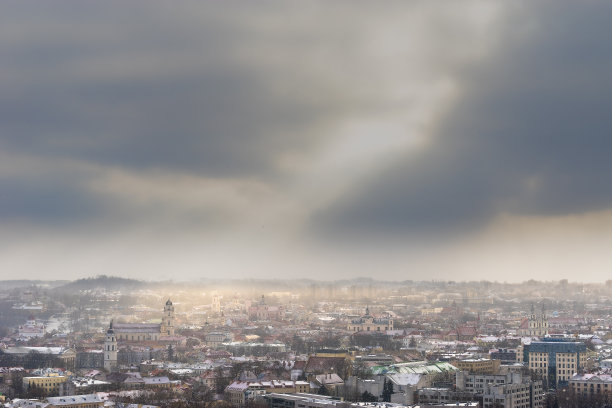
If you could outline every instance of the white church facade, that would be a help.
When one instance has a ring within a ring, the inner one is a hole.
[[[118,341],[132,342],[153,341],[163,340],[166,337],[172,337],[175,335],[174,324],[174,306],[169,298],[164,307],[161,324],[137,323],[116,323],[112,326]]]

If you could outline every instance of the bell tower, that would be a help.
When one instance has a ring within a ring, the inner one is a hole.
[[[117,365],[117,357],[118,353],[117,340],[113,328],[113,324],[112,319],[106,334],[104,346],[104,369],[109,372],[111,372],[116,369]]]
[[[541,314],[537,316],[533,303],[531,306],[531,313],[529,317],[528,323],[529,329],[528,335],[532,336],[543,337],[549,335],[549,327],[547,318],[545,312],[544,303],[542,303]]]
[[[215,294],[212,298],[212,311],[215,313],[219,314],[221,313],[221,309],[220,296]]]
[[[160,336],[174,336],[174,307],[170,299],[168,299],[164,307],[164,310],[162,318],[161,331]]]

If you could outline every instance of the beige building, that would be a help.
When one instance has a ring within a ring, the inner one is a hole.
[[[516,362],[521,363],[523,363],[524,357],[524,345],[521,343],[517,346],[516,351]]]
[[[265,304],[265,299],[263,295],[262,296],[260,302],[249,307],[248,310],[248,314],[250,319],[267,321],[270,320],[283,320],[285,311],[283,306],[273,306]]]
[[[271,393],[282,394],[287,394],[306,393],[310,392],[310,383],[303,381],[295,381],[274,380],[270,381],[250,382],[240,381],[236,381],[225,388],[225,395],[232,406],[237,408],[241,408],[245,406],[247,402],[253,400],[258,397]]]
[[[174,327],[174,307],[170,299],[168,299],[164,307],[164,309],[160,331],[161,336],[175,336]]]
[[[393,330],[393,320],[390,318],[377,318],[371,315],[370,316],[369,307],[367,307],[364,315],[357,319],[352,320],[348,325],[347,330],[353,332],[384,332],[388,330]]]
[[[41,355],[50,356],[59,359],[64,366],[69,369],[73,369],[75,365],[76,353],[74,349],[59,347],[35,347],[18,346],[14,347],[8,347],[2,350],[4,354],[11,355],[17,358],[24,358],[29,354],[33,352]]]
[[[587,360],[587,351],[585,343],[565,341],[557,339],[545,339],[541,341],[531,343],[528,347],[528,368],[537,374],[541,374],[543,378],[547,379],[549,386],[564,386],[573,375],[583,369]]]
[[[546,377],[548,372],[549,360],[549,352],[529,352],[529,367],[530,371],[533,371]]]
[[[578,370],[579,361],[585,362],[586,358],[586,353],[556,353],[556,375],[557,381],[564,382],[569,381]]]
[[[569,379],[569,388],[577,394],[585,397],[589,397],[600,394],[607,394],[612,395],[612,375],[606,374],[576,374]]]
[[[531,309],[531,313],[528,318],[522,321],[521,325],[517,331],[518,336],[544,337],[549,334],[549,329],[548,320],[545,313],[544,306],[543,304],[540,316],[536,314],[533,304],[532,303]]]
[[[502,386],[488,385],[485,390],[482,396],[483,400],[483,408],[495,408],[499,407],[508,408],[541,408],[543,405],[543,394],[540,380],[539,382],[501,385]]]
[[[213,295],[212,299],[211,310],[213,313],[220,314],[221,312],[221,297],[218,295]]]
[[[29,391],[33,389],[39,389],[44,391],[46,395],[61,395],[65,394],[68,377],[64,376],[54,375],[56,376],[32,377],[23,377],[23,385],[25,392]]]
[[[556,366],[552,368],[549,359],[549,352],[529,352],[529,369],[543,375],[545,378],[549,373],[549,367],[554,369],[554,371],[556,382],[567,382],[577,372],[584,367],[584,362],[586,359],[586,353],[556,353]]]
[[[33,315],[31,315],[28,319],[26,323],[18,327],[18,333],[20,338],[29,339],[37,337],[44,337],[46,333],[46,329],[45,325],[41,323],[37,323]]]
[[[500,360],[490,359],[467,359],[465,360],[456,360],[451,362],[452,365],[456,367],[461,371],[466,371],[472,374],[497,374],[499,370],[501,362]]]
[[[206,346],[210,347],[215,348],[226,342],[231,342],[233,339],[233,335],[229,332],[210,332],[205,335],[205,342]]]
[[[526,377],[518,373],[510,373],[503,375],[466,374],[465,372],[460,372],[456,374],[456,387],[458,391],[476,395],[483,399],[483,408],[493,408],[497,407],[512,408],[542,408],[543,400],[542,381],[532,381],[530,377]]]
[[[104,401],[96,394],[89,394],[85,395],[79,395],[56,397],[50,397],[45,400],[54,407],[61,408],[100,408],[104,407]]]

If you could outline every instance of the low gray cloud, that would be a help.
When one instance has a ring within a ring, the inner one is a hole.
[[[314,225],[329,234],[358,231],[375,233],[406,234],[434,231],[462,231],[482,227],[502,213],[544,216],[551,216],[604,210],[612,207],[612,191],[607,185],[607,175],[612,173],[612,161],[608,158],[612,148],[612,79],[609,74],[612,63],[612,54],[608,46],[611,6],[567,3],[536,7],[522,20],[510,26],[494,56],[464,72],[460,78],[459,95],[448,112],[440,117],[431,136],[431,143],[423,151],[406,153],[328,208],[322,209],[314,218]]]
[[[418,106],[418,94],[409,93],[426,77],[428,81],[442,75],[468,55],[480,52],[471,40],[471,26],[480,27],[469,20],[454,22],[450,11],[421,1],[408,6],[400,2],[389,4],[387,9],[350,2],[330,5],[325,2],[291,5],[274,2],[255,5],[247,3],[188,3],[180,7],[169,7],[161,2],[139,6],[110,1],[102,4],[83,3],[70,7],[53,7],[27,2],[10,3],[0,17],[2,32],[0,40],[0,146],[5,153],[52,160],[76,160],[102,167],[117,167],[133,171],[167,171],[221,179],[258,179],[270,184],[299,185],[299,166],[317,167],[317,155],[336,139],[346,123],[363,120],[385,121],[385,116]],[[85,183],[69,184],[52,168],[40,182],[57,195],[90,194]],[[38,217],[36,205],[20,205],[19,195],[28,204],[35,196],[16,193],[14,200],[22,213]],[[456,51],[434,53],[455,33],[462,33]],[[446,30],[429,32],[426,45],[421,44],[417,34],[429,30],[429,23],[437,23]],[[421,72],[436,72],[431,78]]]
[[[73,8],[50,8],[26,2],[8,5],[1,17],[4,35],[0,43],[2,62],[0,97],[0,122],[3,126],[2,149],[23,153],[83,159],[98,163],[137,168],[165,168],[201,172],[215,176],[280,176],[276,158],[283,154],[306,155],[324,141],[337,123],[360,112],[381,111],[388,96],[378,89],[380,79],[368,72],[374,62],[363,61],[364,44],[358,23],[369,15],[368,8],[363,6],[349,11],[357,22],[336,24],[334,20],[347,11],[345,7],[289,6],[272,3],[262,6],[213,3],[172,8],[156,2],[143,7],[127,6],[119,1],[101,4],[81,4]],[[376,10],[376,21],[388,13]]]
[[[0,219],[18,222],[28,221],[50,225],[60,225],[66,223],[82,222],[93,216],[99,216],[103,209],[102,202],[93,195],[85,191],[82,186],[69,179],[58,181],[55,177],[43,177],[32,180],[0,180]]]
[[[249,275],[244,261],[271,276],[300,267],[303,273],[369,273],[380,266],[396,277],[407,267],[405,248],[410,247],[412,263],[433,270],[463,261],[466,272],[474,269],[466,253],[484,241],[507,242],[529,229],[533,243],[543,242],[569,224],[597,243],[600,236],[591,234],[600,217],[607,217],[612,198],[604,176],[610,172],[611,94],[608,6],[565,3],[396,1],[381,5],[364,2],[221,2],[172,4],[152,1],[140,4],[120,2],[41,4],[27,0],[5,4],[0,15],[0,240],[0,268],[17,268],[24,273],[67,259],[65,254],[78,249],[80,255],[65,272],[77,277],[94,257],[108,260],[96,266],[101,270],[143,265],[165,277],[162,264],[194,275],[211,266],[241,276]],[[481,231],[470,245],[455,246],[447,240],[418,242],[425,232]],[[429,260],[440,258],[438,250],[453,255],[445,266]],[[576,212],[585,216],[573,221],[561,217]],[[554,232],[539,236],[537,225]],[[523,253],[509,254],[510,259],[521,259]]]
[[[2,149],[23,153],[75,158],[106,164],[137,168],[171,168],[225,176],[268,173],[274,169],[275,155],[290,150],[307,150],[318,139],[314,133],[305,138],[303,128],[316,129],[317,123],[329,121],[342,109],[331,88],[323,89],[317,81],[303,88],[305,73],[291,55],[284,56],[280,64],[269,64],[268,59],[278,57],[269,53],[285,48],[282,38],[268,38],[247,23],[228,6],[209,5],[191,10],[171,10],[159,5],[148,10],[110,3],[106,5],[81,5],[73,9],[47,9],[43,20],[33,5],[11,4],[3,15],[5,35],[0,44],[2,59],[2,86],[0,94],[0,121],[3,127]],[[26,29],[21,26],[28,17],[34,20]]]

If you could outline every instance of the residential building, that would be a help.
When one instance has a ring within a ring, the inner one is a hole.
[[[502,348],[498,349],[490,350],[489,357],[494,360],[499,360],[503,363],[513,363],[517,361],[517,349],[511,349]]]
[[[470,374],[463,372],[456,373],[456,389],[458,393],[469,393],[483,399],[483,408],[499,406],[506,408],[540,408],[543,402],[542,381],[532,381],[530,377],[523,376],[519,373],[509,373],[505,375],[494,375]]]
[[[268,408],[332,408],[336,407],[341,408],[418,408],[423,407],[420,405],[407,405],[384,402],[365,402],[351,403],[343,401],[339,398],[319,395],[315,394],[268,394],[263,397],[268,403]],[[467,402],[463,403],[457,403],[447,404],[443,403],[428,405],[428,408],[466,407],[475,408],[479,407],[479,402]]]
[[[85,395],[78,395],[55,397],[47,397],[46,402],[50,403],[53,407],[60,408],[100,408],[104,407],[105,400],[101,399],[99,395],[95,394],[89,394]]]
[[[482,408],[495,408],[499,407],[508,408],[539,408],[543,406],[543,394],[540,380],[534,382],[526,382],[502,385],[487,385],[482,395],[483,401]]]
[[[260,396],[271,393],[281,394],[310,393],[310,383],[303,381],[295,381],[273,380],[271,381],[235,381],[226,387],[225,391],[225,395],[232,406],[239,408],[244,407],[248,402]]]
[[[324,387],[330,394],[334,394],[337,387],[344,386],[344,380],[335,373],[328,373],[315,376],[315,381],[320,387]]]
[[[24,325],[19,326],[18,330],[18,334],[20,338],[25,339],[29,339],[39,337],[44,337],[46,333],[46,329],[45,325],[41,323],[37,323],[33,315],[30,316]]]
[[[569,388],[577,394],[585,397],[589,397],[600,394],[612,394],[612,375],[606,374],[575,374],[568,380]]]
[[[342,349],[320,349],[315,351],[315,356],[318,357],[335,357],[350,358],[350,354],[348,350]]]
[[[232,337],[231,333],[221,332],[210,332],[205,335],[205,344],[210,347],[214,348],[219,346],[224,343],[232,341]]]
[[[24,360],[34,356],[37,368],[48,367],[50,362],[59,364],[71,370],[75,365],[76,353],[72,348],[58,347],[41,347],[19,346],[9,347],[0,350],[1,353],[13,356],[17,360],[21,360],[22,365]]]
[[[427,388],[422,388],[416,391],[418,403],[424,406],[430,407],[433,405],[448,404],[452,404],[454,405],[474,400],[477,397],[472,393],[450,389],[450,388],[429,387]]]
[[[268,408],[332,408],[338,405],[345,408],[348,404],[344,403],[338,398],[313,394],[286,394],[272,393],[264,395],[264,399],[268,402]]]
[[[304,367],[304,373],[309,380],[314,380],[314,375],[331,373],[335,373],[339,375],[343,378],[346,378],[346,375],[350,375],[351,367],[350,359],[343,357],[333,357],[309,356],[309,357]]]
[[[466,371],[472,374],[496,374],[499,370],[501,362],[500,360],[490,359],[473,359],[455,360],[450,363],[457,368],[462,371]]]
[[[43,390],[46,395],[63,395],[66,391],[68,376],[52,375],[50,376],[23,377],[23,387],[26,392],[34,388],[38,389]]]

